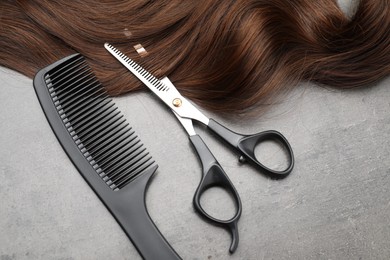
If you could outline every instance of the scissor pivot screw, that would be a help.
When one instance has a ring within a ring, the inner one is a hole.
[[[180,107],[182,104],[182,100],[179,98],[175,98],[172,102],[172,104],[176,107]]]
[[[246,158],[244,156],[240,156],[239,159],[240,164],[241,163],[245,163],[246,162]]]

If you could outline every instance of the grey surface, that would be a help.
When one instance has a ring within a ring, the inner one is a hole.
[[[149,93],[136,93],[115,99],[118,105],[160,166],[147,193],[147,204],[150,214],[162,233],[184,259],[390,259],[390,249],[390,79],[386,79],[371,88],[347,91],[336,91],[309,85],[301,85],[279,105],[273,107],[268,114],[254,120],[226,120],[213,116],[231,128],[242,133],[252,133],[270,129],[279,130],[288,138],[295,152],[296,166],[289,178],[277,181],[270,180],[247,165],[240,165],[235,154],[202,128],[197,128],[237,188],[243,204],[243,213],[239,223],[240,243],[236,253],[229,256],[230,235],[224,230],[211,225],[200,219],[192,207],[192,197],[200,178],[200,165],[183,129],[166,108]],[[0,231],[0,259],[140,259],[139,255],[115,221],[70,162],[57,141],[45,118],[34,93],[31,80],[2,67],[0,71]],[[205,206],[221,217],[228,217],[233,209],[231,202],[218,191],[209,192]],[[267,160],[278,158],[277,150],[267,154]],[[348,8],[345,0],[341,6]]]
[[[282,103],[272,108],[271,112],[253,121],[247,120],[229,121],[218,118],[231,128],[243,133],[252,133],[268,129],[278,129],[290,140],[296,156],[296,167],[287,179],[276,181],[270,180],[246,165],[240,165],[235,154],[218,142],[202,128],[197,128],[223,166],[240,193],[243,204],[243,213],[239,223],[240,243],[235,255],[228,255],[230,237],[226,231],[208,224],[195,215],[192,205],[192,197],[200,177],[200,165],[184,131],[173,116],[149,93],[138,93],[116,98],[116,102],[160,166],[147,194],[147,206],[152,217],[161,231],[180,255],[187,259],[388,259],[390,255],[390,147],[390,90],[390,80],[387,79],[370,88],[348,91],[329,90],[315,86],[301,86]],[[32,87],[31,80],[5,69],[1,69],[0,76],[0,145],[1,170],[0,199],[0,259],[138,259],[137,252],[111,216],[70,162],[55,138],[42,112]],[[215,214],[226,217],[224,209],[233,210],[230,202],[218,192],[209,194],[211,199],[205,206],[209,208],[216,207]]]

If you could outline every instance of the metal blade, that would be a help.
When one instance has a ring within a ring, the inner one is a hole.
[[[104,45],[107,50],[119,61],[131,72],[139,79],[154,93],[168,106],[180,117],[194,119],[201,122],[207,126],[210,120],[194,106],[185,98],[181,95],[167,77],[164,78],[164,80],[160,80],[155,77],[150,73],[143,68],[112,45],[105,43]]]

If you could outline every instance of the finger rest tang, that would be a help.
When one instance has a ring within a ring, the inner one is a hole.
[[[229,230],[232,236],[232,240],[229,251],[233,253],[236,249],[238,245],[239,239],[237,224],[242,212],[242,206],[240,198],[236,189],[218,162],[208,148],[199,135],[192,135],[190,139],[201,161],[203,169],[202,174],[202,178],[194,196],[193,202],[194,206],[198,213],[207,220],[213,223],[223,227]],[[231,194],[234,199],[235,205],[237,210],[234,216],[228,220],[221,220],[213,217],[206,212],[201,206],[200,199],[202,195],[207,189],[213,187],[221,187]]]

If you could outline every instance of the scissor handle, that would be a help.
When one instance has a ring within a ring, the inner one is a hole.
[[[242,212],[242,206],[240,198],[234,186],[218,162],[208,148],[199,135],[194,135],[189,137],[190,140],[195,148],[203,166],[203,174],[199,185],[194,195],[193,202],[195,208],[206,220],[230,230],[232,236],[232,240],[229,251],[233,253],[236,249],[238,245],[239,239],[237,224]],[[234,216],[228,220],[221,220],[213,217],[206,212],[201,206],[200,199],[204,192],[211,187],[220,187],[226,190],[233,196],[235,204],[237,210]]]
[[[294,166],[294,157],[292,149],[287,139],[279,132],[274,130],[270,130],[251,135],[244,135],[236,133],[225,127],[220,124],[211,118],[207,127],[210,129],[227,142],[241,153],[240,161],[249,161],[262,171],[274,178],[283,178],[287,176],[292,170]],[[262,142],[268,140],[277,140],[283,145],[286,150],[288,154],[288,158],[289,162],[287,167],[283,170],[278,170],[272,169],[268,167],[263,164],[256,158],[255,151],[256,146]]]

